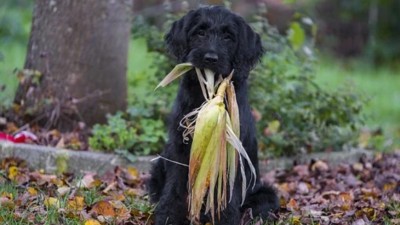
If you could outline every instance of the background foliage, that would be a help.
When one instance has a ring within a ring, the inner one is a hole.
[[[364,117],[360,113],[362,104],[368,99],[366,123],[368,127],[380,131],[373,133],[378,135],[363,146],[385,149],[393,143],[393,139],[388,140],[382,137],[382,133],[388,132],[395,137],[400,136],[398,121],[400,113],[397,84],[400,79],[396,72],[385,66],[374,69],[362,62],[346,60],[341,62],[331,57],[321,57],[314,48],[314,43],[329,46],[329,40],[320,40],[323,29],[326,24],[354,27],[357,21],[365,22],[365,15],[369,16],[372,3],[377,2],[379,14],[375,31],[381,30],[383,39],[375,35],[375,47],[381,44],[387,46],[376,50],[396,52],[398,43],[391,43],[386,40],[396,40],[397,14],[393,12],[397,6],[395,1],[369,0],[365,3],[341,1],[332,4],[338,5],[324,13],[334,13],[334,19],[329,21],[318,15],[318,6],[328,1],[317,0],[308,5],[302,5],[297,1],[289,1],[300,13],[295,13],[286,31],[280,33],[264,19],[253,15],[248,21],[252,21],[252,25],[262,36],[267,53],[250,78],[251,91],[250,96],[255,113],[260,118],[257,124],[260,148],[266,155],[276,155],[340,149],[345,145],[355,144]],[[129,105],[128,111],[109,116],[108,124],[94,126],[90,143],[92,149],[109,150],[119,149],[122,153],[145,154],[160,152],[166,140],[166,119],[176,93],[177,84],[171,85],[156,92],[152,91],[156,85],[175,64],[164,50],[163,37],[171,22],[182,14],[176,12],[163,14],[157,13],[157,21],[135,13],[129,57],[128,77]],[[0,2],[0,105],[10,106],[18,81],[12,70],[23,67],[31,20],[32,1],[22,0],[7,0]],[[381,56],[382,62],[397,62],[396,54],[387,54],[388,59]],[[361,50],[365,57],[369,59],[370,42]],[[341,38],[325,32],[325,36],[333,37],[337,41]],[[354,90],[363,90],[364,99]],[[319,20],[315,22],[305,15],[311,15]],[[257,14],[266,14],[264,8],[258,7],[261,11]],[[167,12],[172,8],[167,5],[163,5]]]
[[[264,19],[258,16],[252,26],[261,34],[268,53],[263,58],[260,64],[250,77],[250,100],[256,114],[261,114],[257,125],[261,152],[270,155],[290,155],[294,153],[342,149],[343,145],[351,143],[357,135],[356,131],[362,121],[360,116],[362,103],[359,96],[349,91],[337,90],[333,92],[326,91],[314,82],[314,56],[312,52],[312,36],[306,37],[308,27],[302,28],[306,25],[295,22],[289,36],[282,36]],[[145,39],[148,47],[145,51],[152,60],[152,62],[148,69],[136,73],[129,78],[129,83],[132,88],[132,95],[131,107],[127,114],[133,117],[146,118],[149,124],[162,123],[158,128],[165,128],[165,119],[175,95],[177,83],[167,90],[152,91],[156,85],[172,67],[173,62],[168,58],[161,40],[171,20],[166,19],[167,23],[159,29],[141,18],[136,18],[133,30],[134,36],[140,44]],[[164,138],[159,141],[151,143],[149,147],[156,151],[162,148]],[[135,151],[143,144],[139,142],[134,145],[126,147]],[[154,135],[154,130],[149,133],[143,132],[142,136],[150,137]],[[121,118],[119,114],[109,119]],[[97,138],[97,141],[108,140],[103,138]],[[98,134],[94,133],[93,141]],[[130,125],[136,127],[137,123]]]

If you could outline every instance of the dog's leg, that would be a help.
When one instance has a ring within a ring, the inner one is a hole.
[[[166,165],[168,165],[166,169],[165,185],[163,189],[162,194],[156,207],[155,212],[155,225],[188,225],[189,223],[186,216],[188,212],[187,203],[187,179],[188,169],[183,166],[174,164],[170,162],[167,162]]]
[[[240,203],[238,198],[233,198],[231,202],[230,202],[225,210],[221,212],[221,216],[220,221],[215,221],[215,225],[239,225],[241,217],[240,207]],[[240,193],[236,193],[239,195],[240,195]]]
[[[269,213],[274,211],[278,209],[279,205],[279,201],[275,191],[272,187],[267,186],[263,185],[259,182],[254,189],[249,193],[246,199],[241,211],[243,212],[247,209],[251,207],[253,216],[256,218],[258,217],[263,219],[264,220],[268,220],[269,218]]]

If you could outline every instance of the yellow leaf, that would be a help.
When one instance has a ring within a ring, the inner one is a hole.
[[[90,219],[86,221],[85,221],[84,225],[101,225],[100,222],[94,219]]]
[[[49,181],[54,184],[58,187],[64,186],[64,182],[60,179],[56,178],[53,178]]]
[[[294,216],[292,217],[290,222],[292,222],[289,224],[297,225],[301,225],[300,216]]]
[[[112,199],[112,200],[119,201],[124,201],[125,199],[125,195],[121,193],[116,192],[112,192],[109,194]]]
[[[15,180],[19,172],[19,171],[18,167],[14,166],[11,166],[9,169],[8,174],[8,178],[11,180]]]
[[[383,187],[383,190],[386,192],[392,191],[396,188],[397,184],[394,182],[390,182],[392,183],[385,183]]]
[[[7,192],[3,192],[1,195],[1,197],[4,197],[9,199],[12,200],[14,196],[13,195],[12,193]]]
[[[127,171],[127,175],[128,174],[126,178],[129,184],[130,183],[139,181],[139,173],[137,169],[133,167],[128,167],[126,171]]]
[[[59,200],[53,197],[46,197],[44,201],[44,205],[48,208],[53,207],[58,208],[60,207],[60,203]]]
[[[32,187],[28,187],[27,189],[28,193],[32,196],[36,196],[37,194],[38,193],[36,189]]]
[[[85,197],[77,196],[72,199],[68,201],[67,205],[67,209],[74,211],[79,211],[83,210],[84,206],[84,198]]]

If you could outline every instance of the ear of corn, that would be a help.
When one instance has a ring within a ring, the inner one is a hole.
[[[255,185],[255,178],[256,174],[255,169],[240,141],[240,124],[239,111],[235,93],[234,87],[231,81],[232,74],[215,85],[214,75],[213,71],[205,70],[203,75],[199,68],[195,68],[198,77],[202,92],[206,101],[201,107],[188,114],[182,119],[181,124],[185,129],[184,136],[184,140],[190,135],[193,139],[190,153],[188,186],[189,190],[189,212],[192,222],[199,220],[202,208],[205,206],[205,213],[210,213],[214,222],[216,215],[220,218],[220,213],[227,207],[228,197],[230,202],[233,195],[238,166],[240,166],[240,171],[242,178],[242,204],[243,204],[248,186],[251,180]],[[173,80],[182,75],[182,67],[171,75],[169,74],[158,86],[165,86]],[[244,161],[250,169],[251,173],[250,181],[248,183],[245,173],[245,165]],[[192,68],[188,69],[189,64],[185,67],[186,72]],[[225,94],[227,106],[225,105]],[[217,93],[214,92],[217,86]]]

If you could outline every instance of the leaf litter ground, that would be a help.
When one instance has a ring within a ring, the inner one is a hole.
[[[26,162],[13,158],[1,159],[0,170],[0,224],[83,224],[87,225],[104,224],[153,224],[153,216],[154,206],[150,205],[144,189],[144,183],[150,176],[141,173],[134,168],[122,168],[118,167],[102,176],[90,172],[80,176],[72,174],[54,175],[28,169]],[[256,225],[269,224],[341,224],[345,225],[382,224],[400,224],[400,151],[389,154],[377,154],[372,158],[361,158],[359,162],[352,164],[341,164],[337,166],[330,166],[327,162],[315,160],[306,165],[297,165],[287,170],[274,170],[262,176],[262,180],[273,184],[279,191],[281,209],[276,213],[271,215],[277,221],[267,223],[251,218],[249,213],[243,217],[242,224],[252,224]]]

